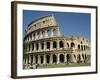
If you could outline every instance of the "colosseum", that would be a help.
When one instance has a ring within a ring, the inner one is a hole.
[[[67,36],[63,34],[60,31],[60,27],[62,26],[59,26],[54,16],[54,15],[50,14],[52,15],[48,15],[40,17],[37,19],[33,21],[29,24],[25,33],[25,36],[23,40],[23,68],[26,69],[30,69],[43,68],[49,65],[62,65],[81,64],[88,64],[92,63],[90,61],[91,57],[90,53],[90,41],[87,39],[83,37],[77,36],[71,35],[73,36]]]

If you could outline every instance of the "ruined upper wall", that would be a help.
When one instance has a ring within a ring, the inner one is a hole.
[[[57,23],[53,15],[47,15],[49,16],[44,16],[37,19],[33,21],[28,25],[28,29],[26,33],[27,34],[33,31],[44,28],[51,27],[58,27]]]

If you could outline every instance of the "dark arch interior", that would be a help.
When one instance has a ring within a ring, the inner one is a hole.
[[[87,57],[85,53],[85,61]]]
[[[53,43],[53,48],[57,48],[57,44],[55,40]]]
[[[47,49],[50,49],[50,42],[47,42]]]
[[[32,43],[32,50],[34,50],[34,43]]]
[[[50,63],[50,56],[48,55],[46,56],[47,62],[48,63]]]
[[[28,64],[29,62],[29,56],[27,56],[28,58]]]
[[[77,62],[80,63],[81,61],[81,57],[79,53],[77,57]]]
[[[41,60],[41,64],[43,64],[43,56],[40,56]]]
[[[31,56],[31,66],[33,62],[33,56]]]
[[[38,64],[38,55],[36,55],[36,64]]]
[[[69,43],[67,43],[67,47],[69,47]]]
[[[82,58],[84,59],[84,54],[82,54]]]
[[[81,45],[81,50],[83,50],[83,45]]]
[[[70,61],[70,57],[71,58],[70,54],[67,54],[67,63],[71,62]]]
[[[78,45],[78,49],[80,49],[80,45]]]
[[[71,46],[71,48],[75,47],[75,45],[72,41]]]
[[[51,33],[49,29],[48,31],[48,36],[49,38]]]
[[[62,53],[60,56],[60,62],[64,62],[64,55]]]
[[[56,55],[53,55],[53,63],[56,63],[57,61],[57,59]]]
[[[29,45],[29,52],[30,50],[30,43]]]
[[[63,41],[60,41],[59,46],[60,44],[60,48],[64,47]]]
[[[37,42],[36,44],[36,50],[40,49],[39,48],[39,46]]]
[[[53,35],[56,36],[57,32],[55,28],[53,31]]]
[[[86,48],[84,44],[84,46],[84,51]]]
[[[81,45],[83,43],[81,40]]]
[[[44,49],[44,43],[41,43],[41,49]]]

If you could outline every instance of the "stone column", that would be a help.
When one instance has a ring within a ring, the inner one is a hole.
[[[34,54],[33,57],[33,64],[36,64],[36,58]]]
[[[71,54],[71,62],[73,62],[73,54]]]
[[[32,41],[32,32],[30,35],[30,41]]]
[[[60,36],[61,35],[59,27],[57,29],[57,36]]]
[[[23,64],[26,64],[25,60],[26,61],[25,57],[24,56],[23,60]]]
[[[45,38],[49,37],[48,36],[47,30],[43,31],[45,32]]]
[[[24,63],[28,64],[28,58],[29,57],[25,56],[26,62]]]
[[[34,37],[32,32],[32,40],[34,40]]]
[[[31,63],[31,55],[29,55],[29,63]]]
[[[39,51],[41,51],[41,45],[39,41],[38,45],[39,43]]]
[[[28,44],[28,53],[29,51],[29,45],[31,44]]]
[[[36,43],[34,43],[34,51],[36,51]]]
[[[46,42],[44,40],[44,50],[46,50]]]
[[[53,62],[53,55],[51,53],[50,58],[50,64],[54,63]]]
[[[57,49],[60,49],[59,44],[59,40],[57,40]]]
[[[51,32],[50,37],[53,37],[54,33],[53,34],[53,29],[51,29]]]
[[[44,54],[43,64],[46,64],[46,54]]]
[[[65,52],[64,57],[64,62],[67,63],[66,54]]]
[[[50,41],[50,50],[53,50],[53,41]]]
[[[32,52],[32,42],[30,45],[30,52]]]
[[[60,63],[59,58],[59,52],[57,55],[57,64],[59,64]]]
[[[41,58],[40,60],[40,55],[38,55],[38,64],[40,64]]]
[[[42,39],[43,37],[42,31],[40,31],[39,36],[40,38],[38,39]]]
[[[26,43],[28,40],[28,36],[26,39]]]
[[[28,44],[26,47],[27,51],[25,52],[28,52]]]
[[[35,40],[37,40],[38,39],[38,35],[36,31],[35,36]]]
[[[64,48],[67,49],[67,44],[65,39],[64,42]]]
[[[83,59],[82,55],[80,55],[81,59],[82,62],[83,60]]]
[[[30,40],[30,36],[28,36],[29,38],[29,42]]]

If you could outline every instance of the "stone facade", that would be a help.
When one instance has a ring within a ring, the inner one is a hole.
[[[47,15],[49,16],[44,16],[39,18],[36,20],[32,22],[28,25],[28,28],[25,34],[23,45],[23,63],[24,69],[35,68],[37,68],[37,66],[43,66],[53,64],[71,64],[78,63],[76,64],[83,63],[90,63],[90,41],[87,39],[83,37],[75,36],[65,36],[60,32],[60,28],[53,15]]]

